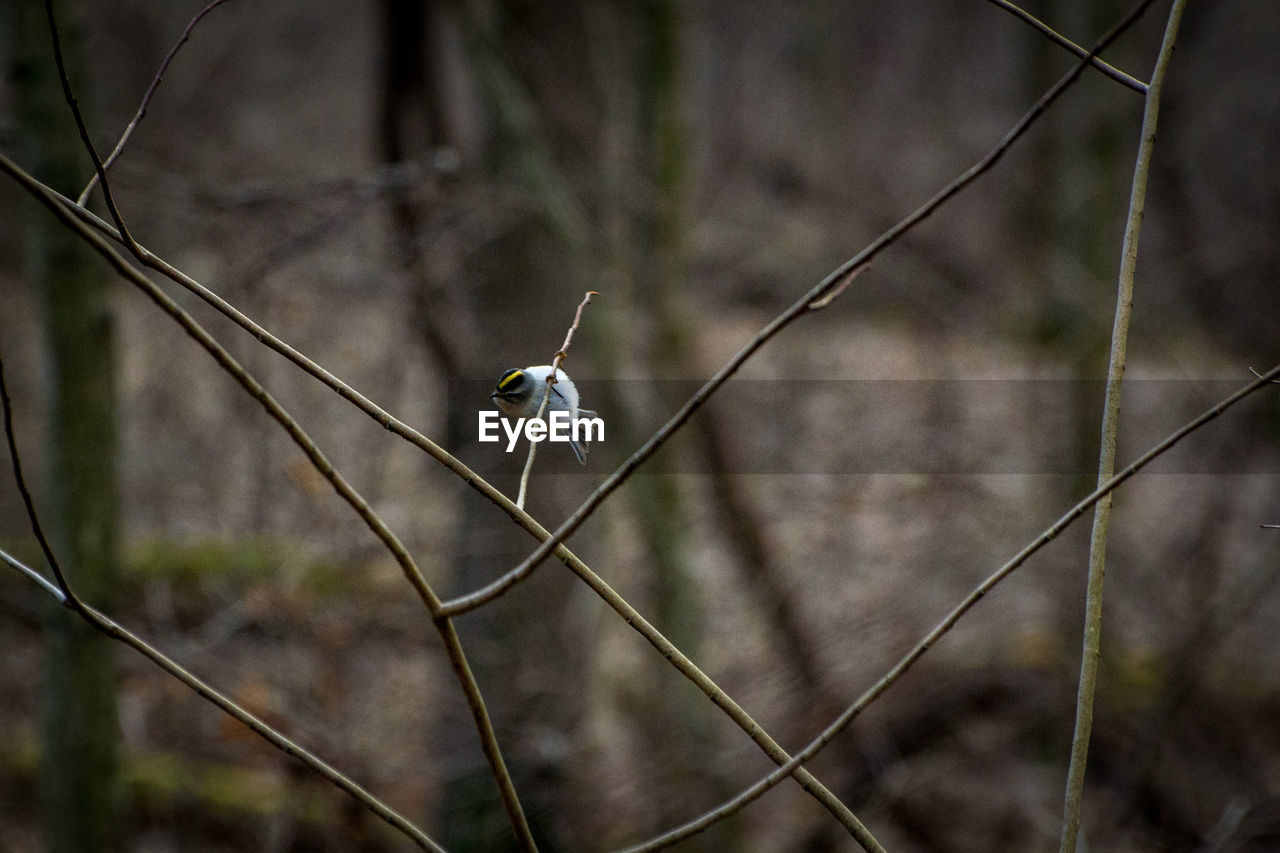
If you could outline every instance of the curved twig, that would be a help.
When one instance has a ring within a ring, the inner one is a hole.
[[[169,66],[180,49],[188,42],[195,27],[207,14],[228,0],[214,0],[192,18],[178,41],[170,50],[161,63],[137,110],[123,132],[115,147],[102,164],[102,173],[108,171],[122,153],[134,131],[146,115],[149,105]],[[94,188],[99,182],[99,175],[96,171],[76,200],[77,205],[83,206]]]
[[[71,85],[62,50],[61,41],[53,7],[52,0],[43,0],[49,27],[55,61],[64,97],[71,111],[83,144],[90,157],[97,176],[103,188],[104,201],[120,235],[121,241],[136,255],[136,244],[125,225],[106,180],[104,166],[93,144]]]
[[[577,308],[574,318],[561,347],[552,361],[550,374],[547,378],[543,396],[536,415],[537,419],[542,419],[548,405],[551,392],[556,380],[555,375],[566,358],[574,335],[579,326],[584,308],[590,303],[592,295],[598,295],[598,291],[587,291]],[[529,441],[530,447],[520,481],[516,506],[523,510],[528,483],[536,453],[537,442]]]

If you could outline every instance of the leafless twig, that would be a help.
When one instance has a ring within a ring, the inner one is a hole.
[[[597,291],[587,291],[577,309],[572,323],[560,349],[555,355],[551,365],[551,370],[546,380],[545,391],[535,418],[540,419],[544,416],[556,378],[556,374],[567,355],[574,335],[581,321],[584,308],[589,304],[593,295],[598,295]],[[516,506],[523,510],[528,483],[536,453],[538,443],[531,440],[527,458],[520,481]]]
[[[119,232],[121,241],[136,255],[136,244],[125,225],[106,180],[104,166],[93,144],[71,85],[69,76],[62,50],[61,41],[53,7],[52,0],[45,0],[44,5],[48,22],[55,60],[64,97],[71,111],[83,144],[92,161],[96,174],[103,188],[104,200]]]
[[[87,242],[124,278],[139,288],[163,311],[173,319],[282,427],[311,463],[390,552],[426,607],[443,640],[448,659],[463,691],[493,776],[517,839],[524,850],[536,850],[536,845],[500,750],[488,711],[451,619],[441,612],[441,602],[400,540],[337,470],[296,421],[221,345],[180,306],[79,219],[55,196],[0,153],[0,169],[13,177],[60,220]]]
[[[987,0],[992,4],[1016,16],[1039,31],[1055,43],[1081,58],[1086,58],[1090,65],[1112,79],[1141,94],[1147,94],[1148,85],[1117,68],[1116,68],[1059,33],[1029,13],[1007,0]]]
[[[1186,0],[1174,0],[1146,99],[1123,242],[1102,420],[1098,475],[1099,483],[1110,479],[1114,474],[1119,425],[1121,390],[1126,361],[1128,332],[1132,306],[1140,230],[1146,201],[1146,186],[1155,139],[1161,92]],[[1093,719],[1093,705],[1101,646],[1103,591],[1112,502],[1109,495],[1096,504],[1090,541],[1082,652],[1073,737],[1065,791],[1060,853],[1073,853],[1076,849],[1087,759]]]
[[[51,582],[40,573],[29,567],[2,550],[0,550],[0,561],[5,563],[15,570],[25,575],[40,586],[53,597],[60,604],[67,605],[67,599],[65,595],[57,585]]]
[[[113,150],[102,164],[101,171],[104,175],[119,157],[134,131],[145,116],[151,100],[161,82],[169,66],[182,46],[188,42],[195,27],[207,14],[228,0],[213,0],[190,21],[179,40],[170,50],[159,67],[154,78],[146,91],[138,108]],[[76,200],[77,205],[83,206],[94,188],[99,182],[99,173],[95,172]]]

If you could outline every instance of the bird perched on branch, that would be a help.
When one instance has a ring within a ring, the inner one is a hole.
[[[536,418],[546,389],[546,380],[552,373],[552,365],[539,365],[518,369],[510,369],[503,373],[490,397],[502,413],[512,418]],[[583,418],[598,418],[596,411],[579,408],[579,394],[573,382],[562,369],[555,369],[555,381],[551,387],[543,420],[550,420],[553,412],[566,412],[571,423]],[[585,464],[588,447],[585,441],[575,428],[569,443],[579,462]]]

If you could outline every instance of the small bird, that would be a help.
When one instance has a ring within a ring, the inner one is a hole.
[[[513,418],[536,418],[546,387],[546,378],[551,375],[552,365],[539,365],[518,369],[510,369],[503,373],[490,397],[502,413]],[[564,411],[568,413],[571,422],[580,418],[596,418],[597,412],[579,408],[579,396],[575,384],[561,368],[555,371],[556,381],[551,387],[543,420],[549,419],[552,411]],[[588,449],[584,441],[570,439],[570,445],[580,463],[586,464],[585,457]]]

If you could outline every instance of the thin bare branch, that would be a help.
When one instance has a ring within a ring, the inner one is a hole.
[[[102,164],[102,173],[108,171],[123,151],[134,131],[146,115],[148,107],[168,68],[180,49],[188,42],[195,27],[207,14],[228,0],[214,0],[192,18],[178,41],[170,50],[161,63],[137,110],[125,129],[115,147]],[[99,184],[99,176],[96,171],[76,200],[77,205],[83,206],[94,188]]]
[[[527,558],[507,573],[484,587],[446,602],[443,612],[452,616],[480,606],[501,595],[532,573],[559,543],[571,536],[594,511],[645,461],[651,456],[757,351],[776,335],[842,285],[850,273],[865,265],[994,166],[1014,143],[1082,73],[1088,63],[1082,61],[1045,93],[993,149],[914,212],[885,232],[859,253],[838,267],[761,330],[703,386],[693,396],[683,407],[593,492],[564,523]],[[1102,38],[1089,55],[1095,55],[1132,24],[1155,0],[1144,0]]]
[[[93,144],[71,85],[69,76],[62,50],[61,40],[53,7],[52,0],[45,0],[44,5],[48,22],[55,60],[64,97],[71,111],[83,144],[90,158],[103,189],[104,200],[119,232],[121,241],[136,255],[136,244],[125,225],[106,180],[104,166]]]
[[[15,570],[23,574],[40,586],[53,597],[60,604],[66,605],[68,601],[65,595],[55,583],[51,582],[40,573],[24,564],[4,551],[0,549],[0,561],[5,563]]]
[[[1087,58],[1090,65],[1112,79],[1141,94],[1146,94],[1149,88],[1146,84],[1103,60],[1059,33],[1029,13],[1007,0],[989,0],[987,1],[1019,18],[1036,29],[1052,41],[1080,58]]]
[[[50,546],[38,521],[33,501],[27,488],[13,428],[11,404],[4,376],[3,358],[0,356],[0,408],[3,414],[5,436],[15,480],[36,539],[55,574],[56,583],[51,583],[41,574],[33,570],[6,554],[0,552],[7,564],[27,575],[51,593],[61,604],[72,606],[76,600],[61,573]]]
[[[364,395],[239,311],[230,303],[176,267],[139,244],[141,262],[189,290],[268,346],[372,418],[375,422],[427,453],[496,505],[514,521],[540,542],[548,540],[551,533],[473,470],[418,431],[391,415]],[[608,605],[649,642],[666,660],[702,691],[774,760],[784,760],[787,754],[750,715],[563,543],[557,545],[554,554]],[[40,186],[45,196],[57,202],[69,214],[112,240],[119,241],[119,232],[111,224],[39,182],[0,154],[0,168],[29,188]],[[817,779],[803,769],[795,775],[796,781],[853,833],[860,824],[854,814]]]
[[[55,578],[58,598],[64,605],[88,619],[84,604],[71,589],[40,523],[33,498],[27,487],[13,425],[11,404],[4,375],[3,360],[0,356],[0,408],[3,412],[5,437],[15,481],[34,536]],[[48,585],[48,581],[33,571],[27,570],[34,577],[38,577],[42,585]]]
[[[1165,438],[1074,506],[974,589],[914,647],[813,740],[789,760],[733,798],[694,820],[642,844],[626,849],[623,853],[639,853],[661,849],[700,832],[718,821],[730,816],[761,796],[816,755],[864,710],[898,680],[974,606],[1002,581],[1097,503],[1178,443],[1244,399],[1280,376],[1280,363],[1259,378],[1244,386]]]
[[[0,401],[3,405],[4,429],[13,472],[33,531],[58,582],[55,586],[37,572],[1,550],[0,560],[36,581],[60,603],[77,613],[98,631],[137,650],[185,685],[285,753],[295,757],[352,797],[425,850],[444,853],[444,849],[408,820],[341,772],[264,722],[107,616],[78,598],[68,585],[60,564],[48,543],[25,481],[13,426],[11,406],[4,374],[3,358],[0,356]]]
[[[275,335],[204,285],[138,243],[138,261],[190,291],[245,330],[261,343],[279,354],[363,412],[381,426],[429,455],[494,504],[539,541],[544,541],[551,534],[484,478],[423,434],[394,416],[310,358]],[[47,196],[59,202],[67,212],[112,240],[122,243],[118,229],[35,179],[10,161],[2,168],[28,186],[39,185]],[[565,546],[559,544],[554,554],[575,572],[586,566]]]
[[[587,291],[577,308],[573,321],[567,333],[562,346],[553,359],[550,373],[546,380],[543,397],[536,415],[537,420],[543,418],[549,401],[551,392],[556,380],[556,373],[567,356],[574,335],[580,324],[583,311],[593,295],[598,295],[597,291]],[[530,447],[520,481],[516,506],[523,510],[528,483],[536,453],[538,442],[530,441]]]
[[[517,838],[524,850],[536,850],[536,844],[500,751],[490,717],[451,620],[441,612],[441,603],[412,558],[397,537],[337,470],[296,421],[220,344],[181,307],[71,212],[56,195],[48,191],[4,156],[0,154],[0,170],[9,174],[108,261],[120,275],[138,287],[163,311],[173,319],[284,429],[316,469],[388,549],[423,602],[442,637],[448,658],[467,700],[484,751]]]
[[[1098,483],[1110,480],[1114,473],[1119,424],[1121,392],[1127,352],[1127,338],[1132,307],[1140,230],[1145,208],[1147,182],[1156,134],[1160,97],[1186,0],[1174,0],[1146,99],[1123,242],[1101,430]],[[1112,501],[1109,495],[1095,505],[1090,544],[1082,653],[1073,738],[1066,785],[1060,853],[1072,853],[1076,850],[1100,652],[1104,578]]]

